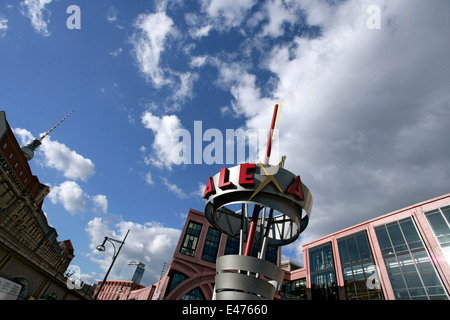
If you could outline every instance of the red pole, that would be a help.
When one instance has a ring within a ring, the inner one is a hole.
[[[271,152],[271,146],[272,142],[273,132],[275,128],[276,119],[279,105],[277,103],[275,106],[272,120],[269,135],[267,145],[266,153],[264,163],[266,165],[268,164]]]
[[[252,252],[255,237],[256,233],[257,222],[259,217],[260,206],[256,204],[253,211],[252,220],[250,224],[246,245],[244,253],[245,256],[250,256]]]
[[[256,233],[256,229],[259,216],[260,209],[261,209],[260,205],[255,205],[252,217],[251,223],[250,223],[248,236],[244,253],[245,256],[250,256],[252,251],[255,237]],[[275,128],[277,117],[279,105],[277,103],[275,106],[272,120],[270,130],[267,146],[264,164],[266,165],[268,164],[271,152],[271,147],[273,132]]]

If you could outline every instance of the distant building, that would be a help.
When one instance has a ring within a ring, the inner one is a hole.
[[[145,264],[142,263],[137,261],[132,261],[127,264],[129,265],[124,266],[119,277],[119,280],[124,281],[130,281],[139,284],[145,271]]]
[[[5,112],[0,111],[0,281],[7,283],[12,282],[20,286],[15,298],[20,300],[48,298],[61,300],[66,299],[82,299],[87,297],[83,291],[68,289],[64,273],[74,257],[74,249],[70,240],[58,241],[57,231],[49,225],[42,208],[44,199],[49,193],[49,187],[40,183],[38,178],[32,174],[28,161],[34,154],[34,146],[30,149],[20,147],[6,119]],[[41,143],[35,144],[36,147]]]

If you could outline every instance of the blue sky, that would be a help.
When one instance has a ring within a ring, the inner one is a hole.
[[[42,207],[51,225],[57,229],[60,240],[71,239],[75,249],[74,265],[78,265],[86,283],[102,279],[109,265],[112,252],[99,253],[94,250],[106,235],[120,239],[131,229],[129,237],[110,276],[117,277],[126,262],[136,258],[147,265],[143,285],[150,285],[157,280],[165,262],[169,263],[189,208],[203,210],[204,202],[201,195],[208,178],[229,164],[177,164],[169,157],[174,145],[170,135],[184,128],[193,135],[195,121],[201,121],[203,130],[217,129],[225,135],[226,129],[265,129],[269,127],[274,104],[283,99],[279,123],[279,150],[287,159],[285,168],[300,175],[313,194],[314,202],[310,225],[298,241],[283,249],[283,256],[302,261],[301,244],[380,215],[449,192],[449,120],[450,48],[448,35],[450,2],[443,0],[375,0],[317,1],[307,0],[227,1],[223,0],[167,1],[5,0],[0,3],[0,105],[21,144],[40,136],[71,111],[76,110],[65,122],[47,137],[30,164],[34,174],[52,189]],[[73,15],[66,10],[71,4],[80,7],[80,29],[68,29],[66,22]],[[202,150],[210,143],[205,140]]]

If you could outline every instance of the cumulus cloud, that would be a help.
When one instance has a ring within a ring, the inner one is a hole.
[[[148,286],[156,283],[161,273],[164,263],[170,263],[177,243],[182,230],[166,227],[160,223],[156,222],[149,222],[142,224],[126,221],[120,221],[112,226],[108,224],[100,218],[94,218],[86,225],[86,231],[90,240],[90,247],[92,251],[90,254],[91,260],[98,264],[102,270],[106,272],[109,267],[111,262],[109,258],[113,255],[114,248],[107,242],[105,246],[107,251],[100,253],[95,250],[96,246],[102,243],[105,236],[121,241],[123,240],[128,230],[130,231],[123,247],[111,271],[110,276],[111,279],[118,279],[123,267],[128,264],[131,260],[138,260],[145,264],[145,270],[141,284]],[[119,244],[115,243],[117,251]],[[97,280],[102,280],[101,274]]]
[[[134,49],[134,53],[140,70],[151,83],[156,87],[160,87],[171,82],[166,77],[163,70],[160,65],[160,57],[165,48],[165,44],[168,36],[174,31],[173,20],[162,11],[159,11],[155,13],[143,14],[139,15],[135,23],[137,31],[131,39]]]
[[[6,31],[8,28],[8,20],[2,15],[0,15],[0,37],[4,37],[6,35]]]
[[[74,180],[81,179],[79,180],[86,181],[95,173],[95,167],[93,163],[90,159],[86,158],[74,151],[70,149],[65,145],[57,141],[52,140],[48,135],[43,141],[41,146],[38,148],[43,152],[44,160],[44,165],[62,172],[65,177]]]
[[[45,36],[49,36],[51,34],[48,30],[48,24],[50,20],[46,17],[50,17],[50,11],[45,7],[53,1],[51,0],[25,0],[20,3],[22,9],[22,13],[28,18],[29,18],[34,29],[41,34]]]
[[[154,135],[154,141],[152,145],[153,152],[147,156],[146,160],[148,164],[151,164],[161,168],[165,167],[171,169],[173,164],[174,157],[172,155],[179,141],[179,137],[173,133],[175,133],[182,128],[181,122],[176,115],[168,115],[160,117],[153,115],[150,111],[146,111],[141,118],[142,123],[144,127],[153,131]],[[145,147],[140,149],[145,153],[146,149]]]
[[[37,150],[37,153],[43,158],[38,160],[44,166],[55,169],[63,173],[64,177],[74,180],[78,180],[87,181],[95,172],[95,166],[91,160],[84,157],[66,146],[66,145],[55,140],[52,140],[50,136],[46,136]],[[13,131],[15,135],[19,137],[21,145],[26,145],[35,139],[31,132],[26,129],[20,128],[14,128]]]
[[[92,200],[95,206],[96,207],[101,210],[101,212],[105,213],[105,215],[108,211],[108,201],[106,195],[97,195],[92,197]]]
[[[315,33],[299,35],[288,41],[279,41],[261,61],[277,80],[272,95],[274,99],[269,103],[247,66],[238,64],[218,64],[223,87],[227,87],[234,98],[232,109],[247,118],[247,127],[258,128],[263,123],[269,123],[274,104],[279,98],[284,100],[279,120],[281,154],[287,154],[286,168],[302,175],[302,179],[312,191],[314,203],[310,224],[301,238],[301,242],[309,241],[346,227],[389,212],[448,192],[450,145],[446,137],[450,136],[450,128],[447,120],[450,115],[449,106],[450,66],[447,62],[450,50],[447,33],[450,23],[445,14],[450,8],[449,1],[436,1],[432,4],[421,1],[370,1],[353,0],[334,2],[309,0],[300,2],[288,1],[284,3],[297,11],[302,10],[310,27],[315,27]],[[282,22],[292,24],[286,12],[276,19],[273,10],[283,4],[276,0],[267,2],[265,18],[260,19],[264,33],[278,37],[283,31]],[[368,9],[372,4],[381,7],[381,30],[372,30],[367,27]],[[259,108],[248,109],[258,103]],[[272,18],[266,18],[271,11]]]
[[[104,214],[108,214],[108,200],[106,195],[99,194],[92,196],[83,191],[82,187],[76,181],[67,180],[58,185],[51,186],[50,189],[49,199],[54,204],[61,204],[67,212],[68,211],[71,215],[79,214],[90,211],[95,212],[100,212]]]
[[[65,209],[72,214],[80,213],[85,211],[88,197],[83,191],[81,187],[76,182],[72,181],[66,181],[57,186],[53,186],[50,191],[49,198],[52,203],[56,204],[61,203]]]
[[[237,0],[233,1],[221,0],[202,0],[201,4],[202,6],[202,10],[207,13],[208,17],[212,19],[215,28],[219,30],[228,30],[233,27],[237,27],[243,23],[250,10],[257,2],[256,0]]]

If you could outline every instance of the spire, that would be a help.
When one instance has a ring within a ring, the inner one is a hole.
[[[51,132],[70,116],[74,111],[73,109],[71,112],[55,125],[47,132],[41,137],[39,139],[35,139],[26,146],[21,147],[22,151],[23,151],[26,158],[29,162],[34,156],[34,152],[42,143],[43,139]]]

